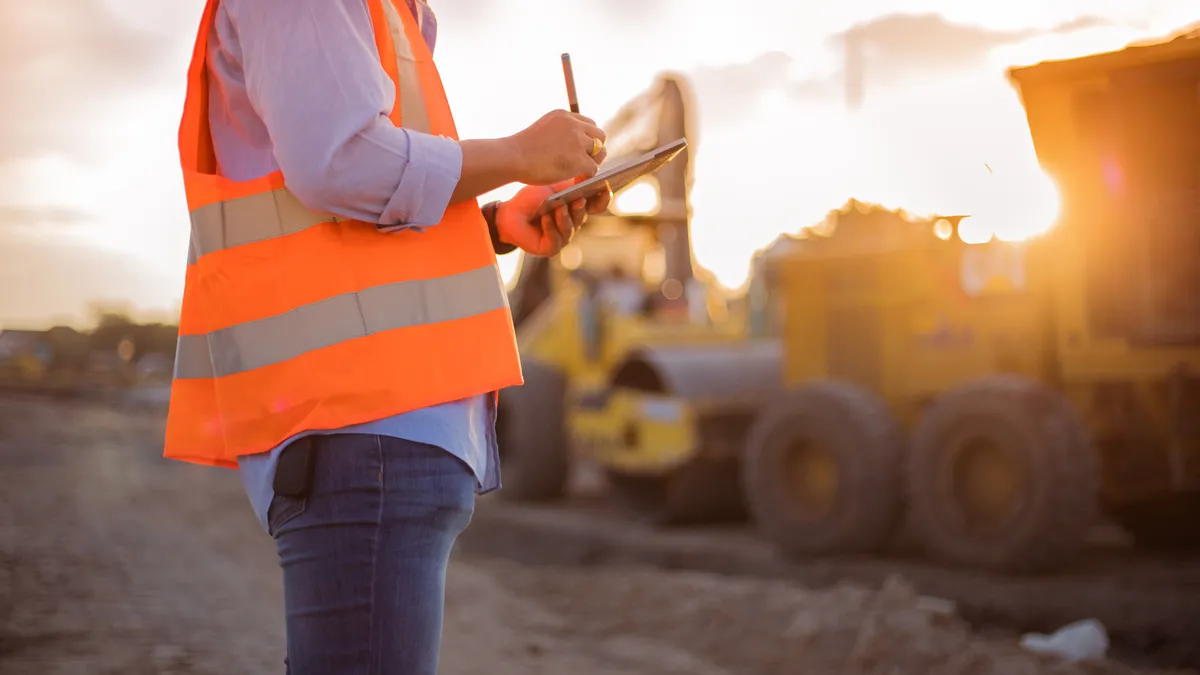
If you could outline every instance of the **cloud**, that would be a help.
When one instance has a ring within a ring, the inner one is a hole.
[[[631,20],[641,22],[670,16],[672,8],[672,3],[661,0],[593,0],[590,4],[593,11],[601,15],[618,19],[624,24],[628,24]]]
[[[718,126],[738,120],[757,107],[766,93],[772,90],[784,91],[797,98],[826,98],[840,91],[840,84],[830,78],[793,79],[791,72],[794,62],[792,58],[783,52],[773,51],[762,54],[747,62],[718,66],[698,68],[690,74],[697,92],[705,126]]]
[[[936,14],[889,14],[854,25],[829,37],[825,44],[840,61],[849,41],[857,42],[863,53],[866,87],[897,84],[921,78],[974,68],[983,63],[992,49],[1048,34],[1060,34],[1110,25],[1106,20],[1091,16],[1084,16],[1048,29],[1001,31],[968,24],[956,23]],[[722,125],[742,119],[755,110],[768,92],[776,92],[795,102],[832,101],[844,96],[846,75],[842,66],[826,73],[795,77],[795,60],[780,50],[764,53],[746,62],[696,69],[690,74],[696,84],[706,125]]]
[[[983,63],[991,49],[1050,34],[1061,34],[1109,25],[1109,21],[1093,16],[1083,16],[1048,29],[994,30],[975,25],[955,23],[937,14],[890,14],[854,25],[830,38],[830,45],[839,51],[856,42],[862,49],[873,76],[884,78],[921,73],[942,72],[969,68]]]
[[[116,3],[105,0],[0,1],[0,174],[8,176],[0,202],[0,289],[29,288],[29,292],[0,292],[0,317],[28,319],[78,310],[92,293],[135,298],[143,288],[170,283],[138,261],[78,244],[77,230],[91,227],[92,214],[36,196],[17,193],[31,167],[50,157],[62,158],[66,165],[84,166],[103,159],[114,143],[104,128],[119,105],[128,105],[129,98],[182,77],[176,59],[168,58],[178,44],[179,33],[170,19],[194,14],[195,0],[178,0],[179,8],[166,12],[149,7],[152,0]],[[62,181],[77,180],[88,173],[71,171],[47,179]],[[129,16],[115,14],[123,9]]]
[[[82,225],[92,220],[91,215],[79,210],[63,207],[35,207],[6,204],[0,203],[0,232],[16,227],[38,228]]]
[[[128,25],[105,7],[101,0],[55,0],[49,1],[0,3],[0,92],[0,121],[0,166],[12,160],[51,153],[61,153],[85,156],[96,149],[88,140],[95,137],[96,110],[127,95],[134,88],[147,85],[165,74],[163,54],[169,43],[164,36]]]
[[[1061,34],[1069,32],[1111,27],[1113,22],[1102,17],[1091,15],[1084,15],[1063,23],[1059,24],[1052,28],[1049,32],[1056,34]]]

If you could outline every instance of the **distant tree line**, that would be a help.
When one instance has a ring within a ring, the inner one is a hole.
[[[86,333],[89,351],[110,353],[130,349],[128,353],[122,355],[135,363],[150,354],[157,354],[170,359],[174,359],[178,329],[178,325],[159,323],[136,323],[125,314],[107,312],[100,315],[96,325],[90,332]]]

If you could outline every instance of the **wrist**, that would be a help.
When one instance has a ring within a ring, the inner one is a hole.
[[[521,183],[528,183],[529,167],[528,154],[526,150],[526,143],[523,134],[519,132],[498,140],[499,151],[505,159],[507,168],[513,177],[512,182]]]
[[[501,202],[497,201],[493,201],[482,206],[481,209],[487,223],[492,245],[494,250],[497,255],[503,255],[511,252],[517,248],[517,246],[506,241],[501,234],[497,225],[497,216]]]
[[[519,182],[524,174],[524,153],[521,149],[522,144],[512,137],[491,139],[473,139],[458,141],[462,154],[462,168],[459,181],[450,203],[472,200],[481,195],[508,184]]]

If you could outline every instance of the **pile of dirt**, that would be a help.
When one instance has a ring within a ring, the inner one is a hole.
[[[540,575],[527,567],[491,562],[492,575],[520,596],[536,597],[541,604],[568,618],[573,629],[600,639],[632,634],[680,649],[727,672],[748,675],[789,672],[858,675],[974,675],[990,674],[1121,675],[1184,671],[1139,670],[1111,661],[1073,663],[1025,651],[1012,640],[976,636],[949,601],[921,596],[906,580],[892,576],[877,590],[854,584],[839,584],[823,590],[810,590],[787,582],[728,578],[715,575],[643,569],[544,569]]]

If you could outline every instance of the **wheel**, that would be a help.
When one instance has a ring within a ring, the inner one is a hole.
[[[749,512],[761,533],[790,556],[877,552],[885,546],[899,522],[902,511],[901,465],[903,453],[902,434],[886,406],[873,394],[847,383],[821,381],[787,393],[761,413],[750,430],[742,462],[743,488]]]
[[[544,364],[527,362],[522,365],[525,383],[521,386],[506,389],[501,393],[496,428],[499,445],[503,487],[498,493],[507,499],[524,502],[549,501],[561,498],[566,492],[570,463],[565,421],[566,380],[560,373]]]
[[[909,513],[913,532],[927,552],[942,561],[965,566],[1011,572],[1038,572],[1062,565],[1080,549],[1098,514],[1100,475],[1099,462],[1084,425],[1068,401],[1056,391],[1016,376],[993,376],[974,382],[941,395],[927,410],[915,431],[907,471]]]
[[[696,460],[665,475],[639,475],[610,470],[606,471],[606,478],[614,501],[637,519],[656,526],[668,526],[733,521],[745,518],[745,510],[739,484],[736,463],[725,461]]]

